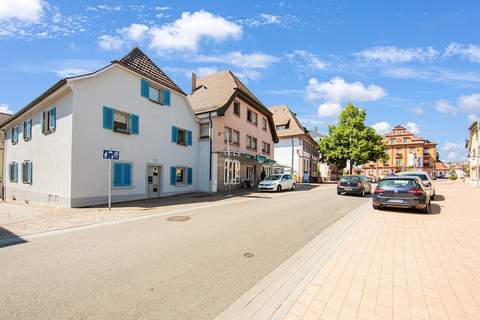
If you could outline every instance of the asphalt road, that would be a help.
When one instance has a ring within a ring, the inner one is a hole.
[[[215,206],[182,213],[192,218],[187,222],[172,222],[163,217],[156,217],[117,224],[100,226],[34,239],[26,243],[0,248],[0,319],[212,319],[236,299],[328,226],[367,200],[357,197],[337,196],[333,186],[322,186],[312,190],[248,196],[227,205]],[[255,254],[251,259],[243,256],[248,252]]]

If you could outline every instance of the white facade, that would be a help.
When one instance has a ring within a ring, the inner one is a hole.
[[[279,165],[292,168],[292,156],[293,158],[293,175],[298,175],[301,169],[300,166],[300,152],[302,147],[300,144],[300,139],[297,137],[288,138],[280,139],[278,143],[274,145],[274,159]]]
[[[199,175],[199,163],[198,122],[191,109],[186,96],[170,89],[170,106],[161,105],[141,96],[141,76],[117,64],[112,65],[92,75],[69,79],[65,85],[49,97],[23,114],[5,127],[7,134],[5,145],[5,174],[6,199],[11,200],[47,203],[56,206],[74,207],[106,203],[108,192],[108,160],[102,160],[102,149],[112,149],[120,152],[120,162],[131,163],[131,185],[112,189],[112,202],[142,199],[149,197],[149,168],[156,167],[159,171],[159,186],[156,195],[162,196],[208,189],[208,182],[205,186],[205,177]],[[103,106],[122,112],[138,116],[139,134],[126,134],[105,129],[103,123]],[[26,160],[33,162],[32,184],[22,182],[21,165],[18,166],[18,183],[9,180],[9,164],[13,162],[21,163]],[[42,133],[40,124],[42,111],[52,106],[56,108],[56,130],[49,134]],[[21,129],[16,145],[11,142],[11,127],[31,118],[33,121],[31,141],[24,141]],[[182,145],[172,142],[172,126],[191,131],[191,145]],[[191,173],[191,183],[172,183],[171,178],[172,167],[189,169]],[[155,83],[156,88],[162,85]]]

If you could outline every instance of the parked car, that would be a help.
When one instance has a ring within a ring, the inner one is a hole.
[[[400,176],[385,177],[381,180],[374,192],[372,203],[374,209],[377,209],[387,207],[410,208],[421,210],[426,213],[430,212],[430,194],[422,182],[421,178],[417,176],[409,176],[404,175]]]
[[[372,188],[371,184],[368,180],[368,177],[364,176],[341,176],[337,185],[337,194],[353,194],[360,195],[363,197],[368,193],[372,193]]]
[[[395,174],[398,176],[416,176],[420,178],[421,179],[424,186],[428,192],[432,201],[435,197],[435,187],[432,180],[429,175],[428,173],[419,171],[421,172],[402,172]]]
[[[283,190],[295,190],[297,185],[290,174],[275,174],[267,177],[258,184],[258,189],[261,191],[277,191],[279,192]]]

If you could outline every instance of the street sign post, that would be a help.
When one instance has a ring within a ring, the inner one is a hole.
[[[103,159],[108,160],[109,160],[108,179],[108,209],[111,210],[111,204],[112,184],[112,164],[113,160],[119,160],[119,151],[109,150],[104,149],[103,152]]]

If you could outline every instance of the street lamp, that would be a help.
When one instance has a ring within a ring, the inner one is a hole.
[[[219,136],[223,135],[227,137],[227,160],[229,160],[227,172],[227,179],[228,191],[228,195],[231,195],[231,169],[233,173],[233,168],[229,168],[232,163],[230,157],[230,136],[229,132],[225,131],[221,131],[223,132],[219,132]]]

